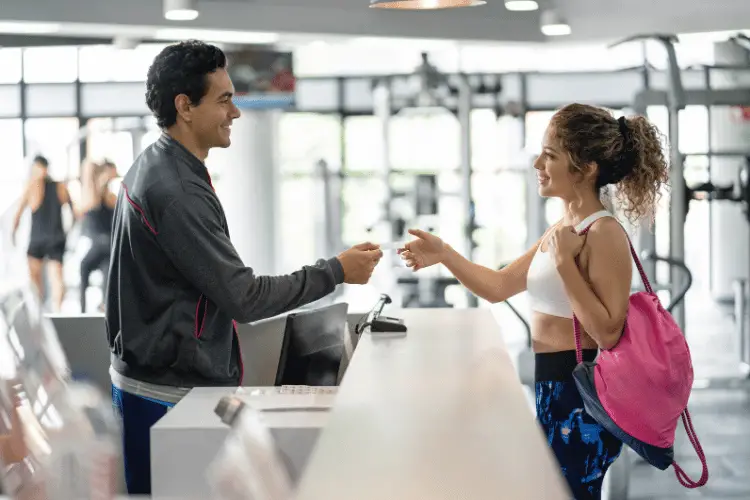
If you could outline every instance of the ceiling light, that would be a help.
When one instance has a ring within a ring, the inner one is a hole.
[[[486,0],[370,0],[370,8],[409,10],[429,10],[476,6],[486,4]]]
[[[542,12],[540,18],[541,30],[544,35],[549,36],[565,36],[571,34],[571,28],[565,20],[554,10],[547,10]]]
[[[194,0],[164,0],[164,15],[165,19],[173,21],[188,21],[195,20],[199,15],[197,8],[197,2]]]
[[[512,11],[534,11],[538,10],[539,6],[536,0],[505,0],[505,6],[507,10]]]
[[[134,38],[123,36],[115,36],[112,41],[112,45],[119,50],[132,50],[136,48],[139,44],[139,40]]]

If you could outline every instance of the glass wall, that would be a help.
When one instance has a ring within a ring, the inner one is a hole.
[[[79,52],[79,77],[82,82],[139,82],[144,80],[150,65],[156,55],[162,50],[165,45],[159,44],[138,45],[135,49],[122,50],[112,46],[102,46],[104,45],[82,47]]]
[[[14,118],[10,119],[0,119],[0,164],[4,172],[0,179],[0,214],[6,211],[17,197],[23,188],[23,184],[27,177],[28,169],[24,163],[23,144],[23,124],[21,119]]]
[[[22,77],[22,49],[18,48],[0,48],[0,68],[3,68],[0,72],[0,84],[14,84],[20,82]]]
[[[78,51],[77,47],[59,46],[50,47],[31,47],[23,50],[23,78],[26,83],[68,83],[75,82],[78,76]]]
[[[526,183],[531,166],[530,155],[523,150],[524,135],[522,119],[509,116],[497,117],[492,110],[474,110],[471,117],[472,161],[474,173],[472,177],[472,195],[475,201],[476,222],[480,229],[475,234],[474,239],[477,246],[474,257],[477,262],[492,268],[512,261],[524,252],[527,229],[526,198]]]
[[[26,150],[30,157],[41,155],[47,158],[49,162],[49,175],[56,181],[66,181],[78,176],[80,161],[79,119],[72,117],[57,117],[55,118],[30,118],[25,120],[25,131]]]
[[[300,81],[299,110],[285,113],[280,121],[278,167],[282,180],[280,188],[281,268],[290,270],[321,256],[321,236],[332,222],[325,220],[324,178],[340,193],[341,245],[346,246],[368,239],[386,241],[394,237],[391,227],[395,217],[404,218],[406,224],[435,229],[448,241],[464,243],[465,208],[461,200],[460,125],[453,111],[400,112],[388,123],[386,144],[384,126],[372,111],[371,80],[363,79],[358,91],[349,94],[351,86],[339,90],[336,78]],[[113,159],[123,175],[137,154],[161,134],[144,105],[142,83],[154,56],[164,45],[151,43],[127,51],[105,46],[0,49],[0,159],[7,173],[0,182],[0,203],[7,207],[21,194],[33,155],[42,154],[50,158],[52,178],[67,181],[75,195],[82,156]],[[529,168],[541,148],[542,136],[555,107],[593,92],[597,102],[619,109],[630,102],[642,85],[638,71],[620,71],[582,76],[534,73],[504,75],[501,102],[528,102],[532,110],[521,117],[497,116],[491,104],[480,100],[471,114],[471,189],[478,228],[474,234],[476,260],[493,268],[522,254],[526,241]],[[387,74],[411,72],[419,62],[419,52],[427,50],[433,63],[444,72],[591,71],[613,70],[641,65],[645,54],[637,42],[614,49],[573,44],[540,47],[460,45],[436,41],[403,49],[403,41],[396,40],[389,48],[364,38],[347,45],[317,44],[295,50],[295,68],[299,75]],[[685,152],[698,153],[707,149],[707,116],[704,107],[694,107],[682,111],[680,146]],[[413,197],[416,175],[436,175],[439,193],[437,218],[416,217]],[[711,44],[704,44],[700,50],[680,47],[678,55],[682,64],[711,63]],[[707,162],[706,156],[690,156],[685,175],[690,179],[704,178]],[[660,251],[668,247],[668,224],[660,223],[656,240]],[[663,108],[649,108],[649,114],[666,133],[666,116]],[[649,43],[645,58],[659,68],[662,54]],[[561,207],[550,201],[547,206],[547,221],[558,219]],[[658,220],[668,221],[668,197],[664,197]],[[71,285],[74,290],[77,261],[69,259]],[[326,86],[333,90],[325,99],[316,97],[316,90]],[[356,109],[346,108],[356,101]]]
[[[282,180],[280,188],[280,224],[282,245],[281,249],[280,268],[289,270],[296,269],[321,257],[320,236],[324,231],[325,203],[323,199],[323,177],[315,166],[322,160],[331,172],[339,170],[341,162],[341,124],[338,116],[312,113],[284,113],[279,122],[279,168]]]

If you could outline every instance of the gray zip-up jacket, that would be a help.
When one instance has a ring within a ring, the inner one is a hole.
[[[121,375],[141,382],[180,387],[240,385],[243,375],[242,360],[235,322],[250,322],[276,315],[319,299],[333,291],[345,278],[339,259],[323,260],[287,276],[258,276],[242,262],[231,242],[223,208],[214,191],[205,165],[174,139],[164,134],[138,157],[124,178],[114,215],[106,304],[106,325],[113,369]]]

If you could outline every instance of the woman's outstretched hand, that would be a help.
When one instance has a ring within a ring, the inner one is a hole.
[[[416,229],[410,229],[408,233],[416,237],[416,239],[405,244],[403,248],[398,249],[398,253],[406,263],[406,265],[416,271],[442,262],[447,251],[448,247],[440,238],[430,233]]]

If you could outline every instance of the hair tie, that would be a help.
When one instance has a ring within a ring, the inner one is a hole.
[[[623,137],[627,138],[628,132],[627,119],[623,116],[622,116],[616,121],[618,121],[620,133],[624,136]]]
[[[607,163],[598,180],[599,187],[611,184],[616,184],[629,175],[634,169],[637,158],[633,149],[632,139],[626,118],[622,115],[617,121],[620,133],[623,138],[623,148],[619,155]]]

